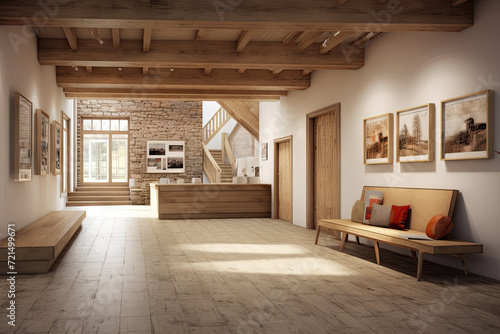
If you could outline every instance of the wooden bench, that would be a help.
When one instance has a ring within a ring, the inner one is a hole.
[[[411,213],[405,231],[353,222],[349,219],[321,219],[318,223],[315,244],[317,244],[320,232],[324,228],[338,231],[342,233],[340,249],[341,252],[348,239],[349,234],[355,236],[359,245],[359,236],[373,241],[376,261],[380,266],[379,242],[404,248],[410,249],[413,257],[417,263],[417,280],[421,280],[424,254],[445,254],[458,256],[461,260],[464,267],[465,274],[469,275],[464,254],[475,253],[482,253],[483,245],[476,243],[451,239],[441,240],[424,240],[408,239],[409,236],[418,235],[426,236],[425,231],[428,222],[434,215],[444,215],[452,218],[458,194],[458,190],[430,189],[408,188],[378,187],[365,186],[360,200],[364,201],[365,190],[384,191],[383,205],[410,205]]]
[[[19,274],[24,274],[47,273],[72,237],[81,225],[86,215],[86,211],[54,211],[19,230],[15,234],[15,271]],[[8,237],[0,242],[0,274],[4,274],[8,272],[13,272],[8,267],[7,257],[8,253]]]

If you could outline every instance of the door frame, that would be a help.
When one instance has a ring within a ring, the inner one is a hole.
[[[282,137],[274,140],[274,193],[273,191],[274,196],[273,211],[274,211],[273,218],[275,219],[279,219],[279,157],[279,144],[290,141],[290,190],[291,188],[290,197],[291,215],[291,219],[290,223],[294,224],[293,223],[293,135]]]
[[[115,186],[128,185],[130,174],[130,124],[131,116],[104,116],[86,115],[80,117],[79,145],[80,167],[80,186],[91,186],[95,185],[110,186]],[[84,150],[84,134],[104,134],[108,135],[109,155],[108,153],[109,162],[108,166],[109,182],[84,182],[84,164],[83,160]],[[112,134],[127,134],[127,172],[126,181],[122,182],[112,182],[112,164],[111,160],[112,150]],[[109,119],[128,120],[128,131],[101,131],[83,130],[83,123],[85,119],[98,119],[105,120]]]
[[[335,153],[338,162],[337,171],[335,176],[340,180],[341,172],[340,150],[341,148],[340,141],[341,137],[340,126],[340,102],[306,114],[306,228],[312,229],[316,228],[314,221],[315,193],[315,186],[314,172],[315,168],[314,163],[314,120],[318,117],[330,113],[334,113],[334,117],[336,125],[334,129],[337,139],[335,147]],[[337,194],[337,202],[334,204],[338,206],[340,215],[340,182],[339,182],[336,190]],[[340,217],[331,217],[335,219]]]

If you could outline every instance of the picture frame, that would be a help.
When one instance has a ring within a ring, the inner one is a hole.
[[[266,142],[261,144],[261,160],[263,161],[267,161],[268,159],[268,143]]]
[[[455,160],[486,159],[493,158],[493,92],[490,90],[485,90],[441,101],[441,160]]]
[[[435,104],[431,103],[412,108],[401,110],[396,112],[396,162],[400,163],[413,162],[427,162],[434,161],[435,151],[435,140],[434,136],[435,130]]]
[[[32,125],[33,105],[31,101],[18,92],[15,92],[15,101],[14,120],[15,124],[14,128],[14,182],[22,182],[31,181],[33,177],[33,136]]]
[[[393,114],[391,113],[381,115],[369,118],[363,120],[363,161],[365,165],[374,164],[388,164],[393,162]]]
[[[61,175],[62,158],[61,153],[62,155],[62,128],[59,122],[53,120],[52,124],[51,139],[52,146],[51,144],[51,170],[54,175]]]
[[[152,140],[151,141],[147,141],[146,164],[146,173],[185,173],[185,141]]]
[[[49,160],[50,154],[49,150],[50,138],[50,116],[41,109],[36,109],[36,153],[36,175],[49,175],[50,171],[49,166]]]

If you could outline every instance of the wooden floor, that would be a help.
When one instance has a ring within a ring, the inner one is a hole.
[[[89,207],[81,230],[61,255],[48,274],[18,275],[16,282],[16,329],[10,329],[5,315],[8,285],[5,279],[0,280],[1,304],[0,333],[70,333],[315,333],[500,333],[500,282],[477,276],[464,277],[463,272],[425,262],[422,282],[415,280],[415,266],[409,258],[382,249],[382,266],[376,265],[372,247],[348,245],[343,253],[337,252],[339,241],[324,236],[317,247],[314,243],[315,231],[301,228],[282,221],[269,219],[246,219],[171,221],[154,219],[148,207],[126,206],[122,207]]]

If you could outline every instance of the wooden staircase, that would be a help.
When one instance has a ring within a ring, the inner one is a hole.
[[[91,186],[81,186],[76,188],[76,191],[68,194],[68,198],[66,206],[89,206],[112,205],[131,205],[129,185],[118,186],[93,185]]]
[[[221,183],[232,183],[233,174],[231,164],[224,161],[222,161],[222,151],[220,150],[209,150],[212,155],[214,159],[217,163],[221,170]]]

